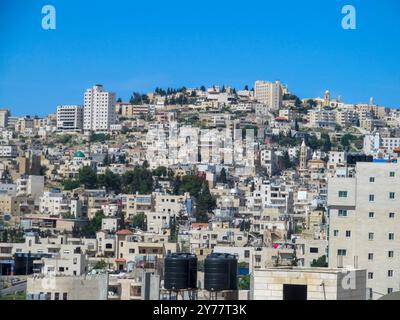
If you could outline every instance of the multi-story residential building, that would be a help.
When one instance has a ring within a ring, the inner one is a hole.
[[[333,127],[337,124],[336,111],[332,110],[322,109],[323,108],[319,109],[312,109],[308,111],[307,115],[308,125],[311,127]]]
[[[283,96],[282,87],[280,81],[275,81],[275,83],[267,82],[259,80],[255,82],[254,91],[256,100],[261,103],[265,104],[268,109],[274,110],[278,110],[282,105],[282,100]]]
[[[143,213],[150,212],[154,208],[154,204],[153,200],[152,195],[127,194],[123,194],[125,195],[121,195],[122,205],[122,210],[126,217],[130,217],[130,218],[139,213]]]
[[[57,107],[57,130],[69,132],[80,131],[83,129],[83,107],[76,105],[61,105]]]
[[[59,192],[52,191],[48,191],[44,193],[44,194],[40,199],[40,207],[39,209],[41,213],[46,213],[54,215],[57,215],[68,212],[68,204],[67,200],[65,196],[62,192],[58,191]]]
[[[102,85],[97,85],[92,88],[87,90],[86,91],[84,97],[84,118],[83,125],[85,131],[98,131],[100,132],[109,131],[111,125],[116,122],[115,101],[115,93],[105,91]]]
[[[16,158],[18,155],[18,150],[16,146],[14,145],[0,145],[0,158]]]
[[[34,128],[34,119],[29,116],[25,116],[27,117],[22,117],[17,119],[16,127],[15,128],[17,132],[28,134],[32,133]]]
[[[356,172],[355,177],[339,178],[330,178],[328,186],[329,235],[329,267],[353,266],[367,269],[367,298],[376,299],[394,291],[400,291],[400,244],[397,238],[400,234],[399,214],[400,200],[400,163],[394,163],[358,162],[356,166]]]
[[[274,175],[277,171],[278,167],[277,163],[277,159],[278,159],[276,155],[275,150],[269,149],[270,150],[265,149],[260,151],[260,165],[266,169],[266,172],[268,176],[270,176]]]
[[[0,128],[7,128],[8,124],[8,120],[10,113],[8,109],[0,109]]]
[[[171,215],[168,213],[162,212],[164,213],[156,212],[148,212],[146,215],[147,231],[152,232],[158,234],[162,234],[169,231],[166,230],[170,228],[170,221]]]
[[[172,216],[178,215],[181,213],[188,211],[188,201],[190,198],[190,193],[185,193],[182,195],[172,195],[164,193],[153,193],[155,207],[154,208],[156,212],[168,213]]]
[[[261,210],[268,207],[279,208],[283,212],[288,214],[292,213],[293,209],[293,191],[283,181],[277,180],[268,180],[261,177],[255,177],[254,182],[254,190],[247,197],[246,207],[252,210]]]
[[[115,110],[117,114],[123,117],[130,118],[149,115],[150,110],[150,106],[146,105],[133,105],[129,103],[116,103]]]

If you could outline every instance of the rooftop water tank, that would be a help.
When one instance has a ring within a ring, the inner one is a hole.
[[[164,281],[164,288],[171,290],[194,289],[197,287],[197,258],[195,255],[188,253],[172,253],[167,256],[165,260]]]
[[[209,291],[237,290],[237,276],[238,272],[237,267],[237,260],[235,256],[230,254],[222,253],[212,253],[205,258],[204,269],[204,288]]]

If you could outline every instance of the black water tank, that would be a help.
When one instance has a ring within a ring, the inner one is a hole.
[[[235,256],[230,254],[222,253],[212,253],[206,257],[204,264],[204,288],[209,291],[237,290],[237,260]]]
[[[192,289],[196,288],[197,280],[197,258],[195,255],[188,253],[172,253],[167,256],[165,260],[164,275],[164,288],[171,290]]]

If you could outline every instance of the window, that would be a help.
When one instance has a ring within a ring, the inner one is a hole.
[[[351,237],[351,231],[350,230],[346,230],[346,236],[347,238]]]
[[[369,218],[374,218],[374,212],[369,212]]]
[[[135,252],[135,249],[129,249],[129,253],[132,254],[136,253]]]
[[[368,279],[373,279],[373,272],[368,272]]]
[[[57,291],[54,296],[54,300],[59,300],[59,295],[60,295]]]
[[[395,200],[395,192],[390,192],[389,195],[389,199],[393,200],[394,198]]]
[[[374,233],[370,232],[368,235],[368,240],[373,240],[374,238]]]
[[[371,183],[375,182],[375,177],[370,177],[369,180]]]
[[[310,253],[318,253],[318,248],[314,247],[310,247]]]
[[[347,198],[347,191],[339,191],[338,194],[339,198]]]
[[[394,251],[390,250],[389,252],[388,250],[388,258],[393,258],[394,256]]]
[[[345,217],[347,216],[347,210],[343,209],[339,209],[338,212],[338,216]]]
[[[63,295],[63,300],[67,300],[68,294],[69,293],[64,292]]]
[[[371,202],[375,201],[375,198],[373,194],[370,194],[369,197],[369,201]]]
[[[394,218],[395,217],[395,213],[391,212],[389,214],[389,218]]]
[[[339,233],[339,231],[338,230],[334,230],[334,236],[337,237]]]
[[[389,174],[390,177],[395,177],[395,172],[391,171]]]
[[[393,270],[388,270],[388,277],[393,277]]]
[[[394,233],[389,233],[389,238],[388,236],[389,240],[394,240]]]
[[[373,253],[368,253],[368,260],[373,260]]]
[[[244,256],[245,258],[249,258],[250,256],[250,251],[249,250],[245,250],[244,252]]]
[[[389,294],[393,292],[393,288],[388,288],[387,291],[388,295]]]
[[[346,256],[347,252],[347,250],[345,249],[338,249],[337,255],[340,256]]]

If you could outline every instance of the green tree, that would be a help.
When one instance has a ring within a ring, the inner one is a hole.
[[[185,192],[189,192],[190,194],[196,198],[198,198],[199,194],[202,189],[204,179],[200,178],[199,176],[193,175],[186,175],[182,177],[182,181],[179,186],[179,194],[184,194]]]
[[[307,138],[307,144],[312,150],[316,150],[320,149],[323,143],[324,142],[320,140],[314,135],[308,135]]]
[[[222,169],[219,176],[219,182],[224,183],[224,184],[227,183],[227,177],[225,168],[222,168]]]
[[[208,222],[208,212],[215,208],[216,204],[216,201],[209,191],[208,183],[204,180],[201,191],[197,198],[196,215],[195,213],[196,221],[203,222]]]
[[[110,140],[110,135],[102,133],[94,133],[92,134],[91,134],[89,139],[90,139],[91,142],[98,142],[102,143],[106,141]]]
[[[107,169],[106,169],[105,173],[98,176],[98,186],[101,187],[105,187],[108,192],[110,191],[114,191],[116,193],[120,193],[121,191],[121,176],[112,172],[111,170]]]
[[[136,228],[140,228],[141,230],[145,230],[146,228],[145,221],[146,223],[146,215],[143,213],[139,213],[134,215],[131,222],[133,227]]]
[[[48,167],[43,165],[41,165],[40,168],[40,174],[38,175],[45,176],[47,171],[48,171]]]
[[[285,150],[283,153],[283,156],[281,160],[281,169],[284,170],[285,170],[291,167],[291,162],[290,157],[288,151]]]
[[[295,131],[299,131],[299,127],[298,120],[296,117],[295,122]]]
[[[167,168],[164,166],[160,166],[156,168],[153,172],[154,175],[158,177],[166,177],[167,175]]]
[[[125,172],[122,176],[122,190],[124,193],[133,194],[137,192],[141,194],[147,194],[153,191],[153,179],[152,172],[142,167],[137,166],[132,170]]]
[[[355,137],[351,134],[347,134],[343,135],[341,139],[341,143],[344,148],[348,148],[353,140],[355,140]]]
[[[79,171],[78,176],[78,180],[80,184],[83,184],[86,189],[92,189],[96,188],[97,184],[97,176],[95,171],[89,166],[83,166]]]
[[[326,255],[324,255],[322,256],[317,259],[313,259],[312,264],[311,262],[311,267],[328,267],[328,263],[326,259]]]
[[[106,261],[102,259],[102,260],[96,262],[96,263],[93,267],[93,269],[100,270],[105,270],[107,267],[107,265]]]
[[[170,235],[169,239],[171,243],[172,242],[176,243],[178,238],[179,225],[176,220],[176,218],[175,216],[172,220],[171,218],[170,229]]]
[[[242,290],[249,290],[250,288],[250,275],[244,275],[246,276],[242,276],[239,281],[239,289]]]
[[[90,220],[89,220],[87,225],[78,231],[79,236],[89,237],[93,237],[97,234],[95,233],[101,229],[102,221],[102,219],[106,217],[105,216],[102,210],[100,210],[96,212],[94,217]]]
[[[141,94],[137,92],[133,92],[133,93],[130,99],[130,103],[134,105],[141,105],[143,101],[142,96]]]
[[[331,137],[327,134],[323,134],[322,136],[324,143],[323,141],[322,151],[327,152],[331,151],[332,146],[330,138]]]
[[[80,187],[80,182],[78,180],[66,179],[67,180],[63,180],[62,183],[64,190],[65,190],[69,191]]]

